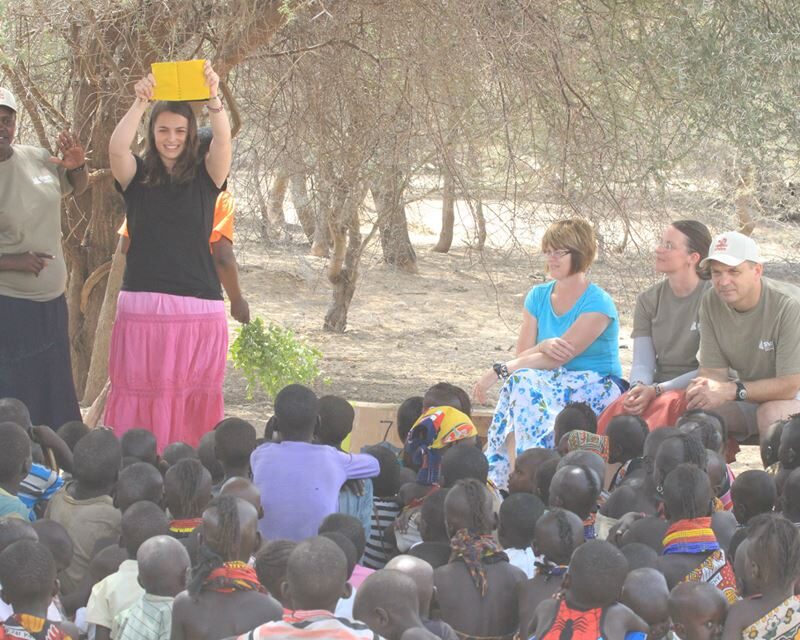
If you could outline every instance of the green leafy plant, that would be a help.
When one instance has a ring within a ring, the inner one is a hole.
[[[315,381],[320,375],[319,363],[322,357],[321,351],[299,340],[291,330],[273,323],[265,324],[261,318],[256,318],[248,324],[243,325],[237,330],[235,339],[230,349],[230,355],[234,368],[241,370],[247,382],[246,396],[252,400],[256,390],[260,388],[269,399],[273,399],[282,388],[292,383],[309,384]]]

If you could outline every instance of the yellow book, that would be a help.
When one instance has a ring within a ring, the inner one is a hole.
[[[183,61],[152,63],[151,68],[155,79],[154,100],[177,101],[189,101],[206,100],[210,98],[210,91],[205,79],[204,70],[205,59]]]

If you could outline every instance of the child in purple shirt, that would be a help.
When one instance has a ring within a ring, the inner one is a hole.
[[[302,540],[316,535],[320,524],[326,516],[337,511],[339,491],[346,480],[376,477],[380,470],[379,463],[374,457],[364,454],[347,454],[326,445],[313,444],[312,439],[318,421],[319,401],[313,391],[301,385],[289,385],[278,393],[275,402],[274,428],[281,436],[281,442],[268,442],[258,447],[250,457],[254,484],[260,489],[264,516],[259,522],[259,530],[266,540],[281,539]]]

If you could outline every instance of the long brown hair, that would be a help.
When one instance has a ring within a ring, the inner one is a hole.
[[[185,184],[194,179],[199,159],[199,145],[196,118],[189,104],[185,102],[159,101],[153,105],[148,125],[146,149],[143,156],[145,178],[144,183],[151,186],[157,186],[165,184]],[[168,172],[156,149],[155,136],[155,127],[158,117],[165,112],[173,113],[187,118],[187,134],[184,148],[174,165],[172,172]]]

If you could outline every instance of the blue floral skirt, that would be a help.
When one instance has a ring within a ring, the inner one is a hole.
[[[489,478],[499,487],[505,490],[510,472],[510,460],[507,444],[508,435],[514,432],[516,455],[535,447],[554,448],[554,425],[556,416],[569,402],[585,402],[598,415],[622,393],[618,380],[612,376],[602,376],[592,371],[568,371],[564,367],[553,370],[519,369],[509,376],[502,388],[489,431],[486,454],[490,465]]]

